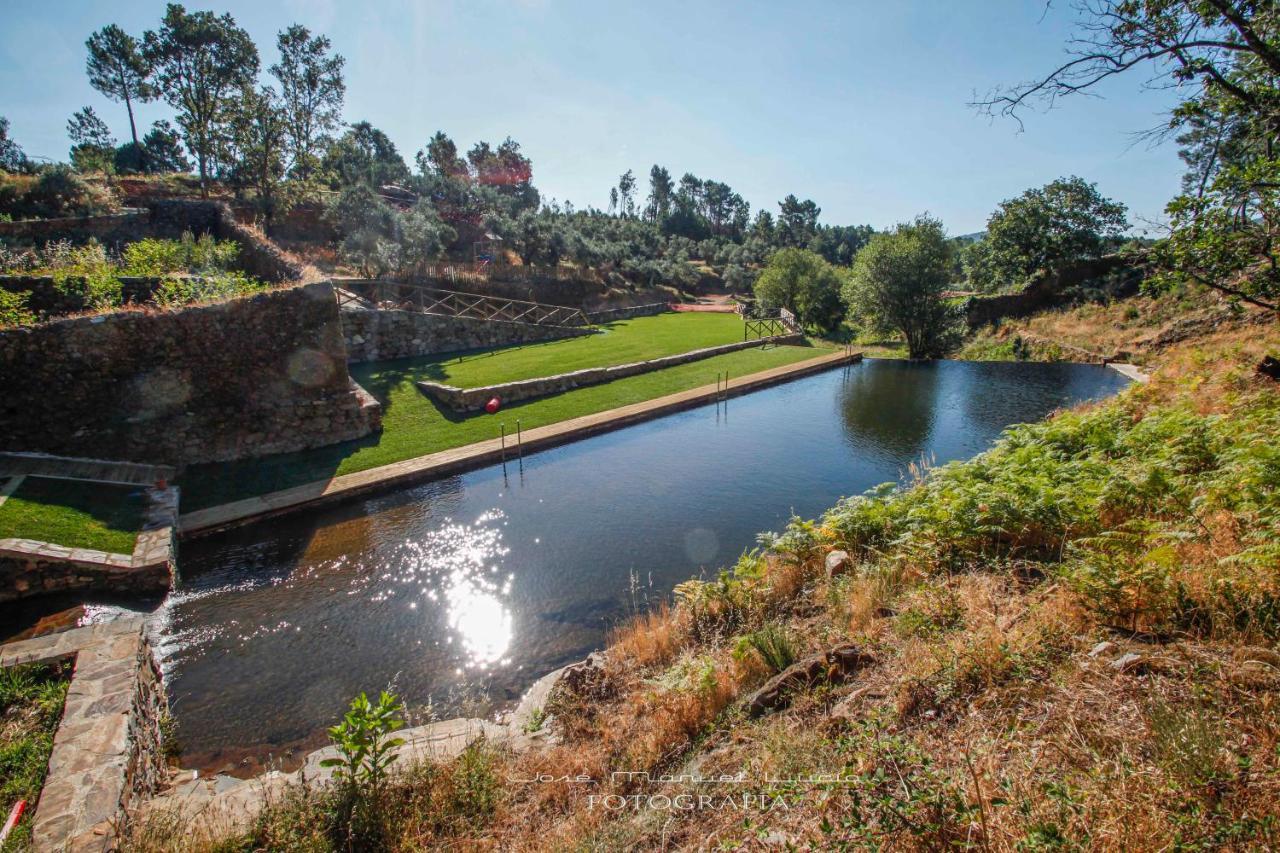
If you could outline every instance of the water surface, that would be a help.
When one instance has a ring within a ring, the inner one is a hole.
[[[419,715],[485,714],[514,699],[538,676],[600,647],[608,627],[691,576],[714,573],[753,545],[758,531],[780,529],[793,513],[812,518],[840,498],[901,477],[911,462],[967,458],[985,449],[1009,424],[1039,419],[1060,406],[1110,395],[1128,383],[1116,371],[1089,365],[872,360],[533,455],[516,464],[497,466],[333,508],[304,512],[183,544],[181,586],[156,614],[156,630],[186,766],[247,772],[271,757],[278,760],[319,745],[353,694],[393,685]]]

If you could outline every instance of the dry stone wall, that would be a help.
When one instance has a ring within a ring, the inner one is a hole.
[[[346,342],[347,356],[351,363],[455,352],[581,336],[594,333],[592,329],[531,324],[431,315],[408,311],[345,307],[341,312],[342,327]]]
[[[322,283],[270,291],[221,303],[167,312],[130,312],[60,320],[31,327],[0,331],[0,448],[182,465],[299,450],[364,436],[380,427],[381,406],[350,379],[346,364],[346,350],[332,286]]]

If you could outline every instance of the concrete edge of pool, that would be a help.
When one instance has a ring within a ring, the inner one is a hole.
[[[459,447],[187,513],[179,516],[178,527],[181,536],[202,535],[310,506],[343,500],[396,486],[446,476],[500,462],[505,457],[501,439],[492,439]],[[862,360],[861,351],[839,352],[731,379],[727,386],[708,385],[524,431],[523,451],[533,452],[683,410],[714,400],[718,394],[738,395]],[[514,455],[514,447],[508,442],[505,454]]]

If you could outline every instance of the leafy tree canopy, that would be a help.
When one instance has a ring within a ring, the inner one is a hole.
[[[1020,283],[1038,270],[1051,268],[1062,263],[1100,256],[1107,248],[1113,246],[1128,226],[1125,205],[1102,197],[1095,185],[1075,176],[1056,180],[1040,188],[1028,190],[1016,198],[1002,202],[988,221],[985,239],[964,250],[967,275],[972,285],[981,290],[993,290],[1003,285]]]
[[[934,358],[944,355],[953,345],[957,318],[955,310],[940,297],[949,286],[953,261],[953,244],[949,241],[939,220],[923,215],[911,222],[900,224],[890,231],[875,234],[854,260],[851,276],[844,290],[844,296],[854,316],[877,331],[898,331],[905,337],[911,359]]]
[[[754,283],[754,293],[762,305],[769,308],[786,308],[794,314],[803,325],[821,333],[829,333],[838,327],[845,314],[842,291],[846,284],[847,272],[832,265],[815,252],[794,248],[784,248],[774,253]]]

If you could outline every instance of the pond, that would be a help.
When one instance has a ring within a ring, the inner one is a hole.
[[[840,498],[903,476],[912,462],[942,462],[976,455],[1012,423],[1040,419],[1058,407],[1114,394],[1128,383],[1118,372],[1091,365],[872,360],[599,436],[508,463],[332,508],[309,511],[183,543],[181,585],[155,613],[155,631],[186,766],[245,774],[273,761],[287,765],[320,744],[353,695],[393,685],[417,716],[486,715],[515,700],[536,678],[603,645],[608,627],[668,594],[677,582],[732,564],[760,531],[780,529],[792,514],[813,518]]]

